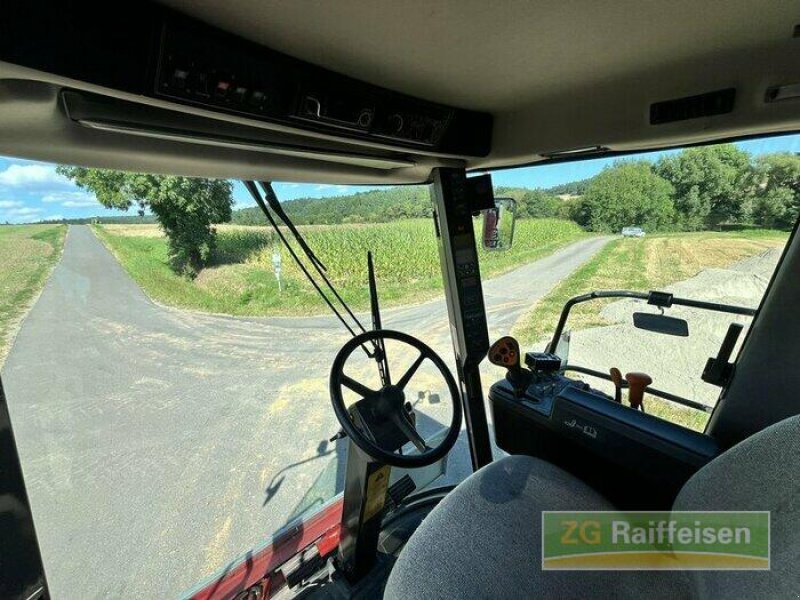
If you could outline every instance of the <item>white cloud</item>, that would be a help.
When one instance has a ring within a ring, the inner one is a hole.
[[[59,221],[65,218],[64,215],[60,214],[52,214],[46,216],[41,219],[44,221]]]
[[[7,209],[12,208],[19,207],[23,206],[23,202],[19,201],[7,200],[0,200],[0,209]]]
[[[23,207],[16,207],[0,210],[0,222],[4,221],[9,222],[21,222],[30,221],[37,217],[44,210],[40,208],[21,206]]]
[[[337,193],[344,194],[350,192],[352,188],[351,186],[340,184],[318,184],[314,186],[313,190],[317,192],[323,192],[332,191]]]
[[[96,207],[101,207],[100,203],[96,199],[94,195],[83,191],[60,191],[56,192],[51,192],[43,196],[40,200],[44,203],[59,203],[61,206],[69,208]]]
[[[43,212],[43,209],[39,208],[31,207],[22,207],[18,208],[12,208],[4,211],[5,214],[15,216],[19,216],[21,217],[34,215]]]
[[[68,183],[66,179],[57,174],[54,166],[43,165],[39,164],[12,164],[6,169],[0,172],[0,185],[12,187],[18,187],[36,185],[63,185]]]
[[[59,203],[67,201],[86,201],[90,200],[94,201],[94,196],[84,191],[57,191],[55,192],[50,192],[44,195],[41,199],[42,202],[47,203]]]
[[[70,208],[85,207],[98,207],[102,206],[94,199],[90,199],[88,200],[70,200],[62,202],[61,206]]]

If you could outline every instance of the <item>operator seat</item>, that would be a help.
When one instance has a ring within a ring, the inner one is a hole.
[[[387,582],[384,600],[418,599],[423,600],[463,598],[649,598],[795,598],[800,591],[800,416],[795,416],[769,427],[728,450],[698,471],[683,487],[673,505],[673,510],[771,510],[771,570],[746,572],[712,571],[659,572],[651,571],[541,571],[541,510],[616,510],[611,503],[577,478],[550,463],[527,456],[510,456],[494,462],[474,473],[443,499],[418,528],[401,553]]]

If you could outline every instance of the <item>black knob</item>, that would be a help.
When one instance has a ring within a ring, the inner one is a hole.
[[[395,113],[390,116],[388,120],[389,122],[389,128],[391,132],[396,134],[401,132],[405,125],[403,117],[399,113]]]
[[[373,117],[373,111],[366,109],[361,111],[358,118],[358,125],[365,128],[371,124]]]

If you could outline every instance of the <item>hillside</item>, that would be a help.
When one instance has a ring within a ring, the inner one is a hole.
[[[385,222],[401,219],[429,217],[433,214],[426,186],[399,186],[380,190],[372,190],[344,196],[325,198],[303,198],[284,202],[283,207],[296,224],[327,224]],[[235,211],[232,220],[233,224],[254,225],[267,223],[259,208],[250,207]]]
[[[427,186],[416,185],[414,186],[400,186],[362,192],[344,196],[325,198],[303,198],[284,202],[283,207],[296,224],[324,224],[388,222],[401,219],[430,217],[433,213]],[[536,190],[520,187],[501,187],[496,188],[496,197],[511,196],[523,205],[528,198],[555,197],[549,190]],[[232,223],[243,225],[258,225],[266,223],[264,216],[256,206],[234,211]],[[551,217],[558,216],[551,211],[547,214],[529,214],[530,211],[522,210],[521,216]],[[585,182],[574,182],[579,185]]]

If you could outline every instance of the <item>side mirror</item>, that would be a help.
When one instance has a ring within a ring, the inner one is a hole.
[[[495,207],[483,211],[483,246],[486,250],[495,251],[507,250],[512,247],[514,232],[516,209],[516,201],[512,198],[496,198]]]
[[[645,330],[663,334],[684,337],[689,337],[688,322],[682,319],[651,313],[633,312],[633,319],[634,327]]]

